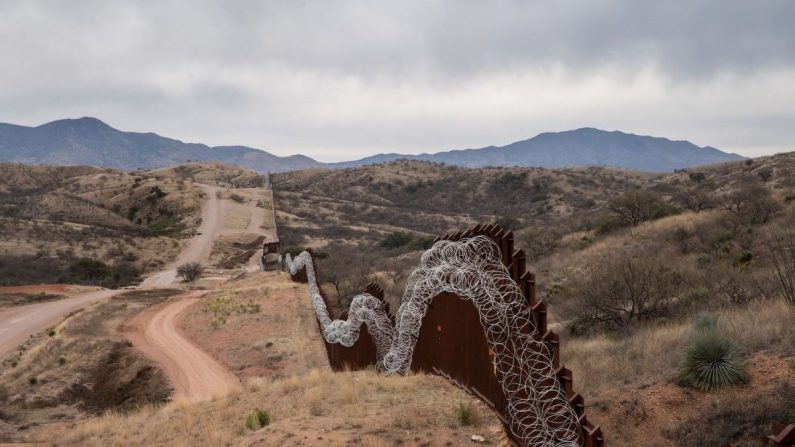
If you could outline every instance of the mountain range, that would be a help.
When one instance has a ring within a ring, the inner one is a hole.
[[[64,119],[33,127],[0,123],[0,160],[18,163],[60,165],[91,165],[124,169],[151,168],[191,161],[217,161],[234,164],[261,172],[278,172],[317,167],[340,168],[355,167],[401,159],[423,160],[467,167],[505,166],[568,167],[590,165],[599,165],[638,170],[662,172],[698,165],[742,159],[740,155],[724,152],[712,147],[700,147],[687,141],[674,141],[664,138],[634,135],[617,131],[609,132],[592,128],[583,128],[569,131],[542,133],[532,138],[500,147],[492,146],[480,148],[411,155],[393,153],[376,155],[357,160],[335,163],[322,163],[303,155],[280,157],[259,149],[243,146],[221,146],[211,147],[203,144],[187,143],[155,134],[120,131],[95,118],[86,117],[78,119]]]

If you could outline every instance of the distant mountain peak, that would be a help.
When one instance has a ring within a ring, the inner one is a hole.
[[[116,130],[106,123],[94,117],[82,117],[74,119],[70,118],[53,121],[36,127],[39,128],[77,128],[93,130]]]
[[[541,133],[532,138],[499,147],[493,146],[414,155],[392,153],[376,155],[348,162],[324,164],[302,155],[280,157],[261,150],[244,146],[227,146],[209,147],[205,145],[188,143],[150,133],[122,132],[93,117],[83,117],[75,119],[64,119],[33,127],[0,124],[0,160],[24,163],[67,165],[81,164],[128,169],[159,167],[189,161],[217,161],[242,166],[262,172],[275,172],[324,166],[336,168],[355,167],[404,159],[429,161],[464,167],[511,166],[555,168],[596,165],[638,170],[663,172],[698,165],[743,159],[736,154],[729,154],[708,146],[700,147],[686,141],[672,141],[666,138],[636,135],[617,131],[604,131],[590,126],[571,130]]]
[[[606,131],[591,127],[584,127],[572,130],[541,133],[531,138],[499,147],[491,146],[475,149],[454,150],[429,154],[410,155],[392,154],[382,154],[351,162],[335,163],[335,167],[353,167],[405,158],[442,163],[465,167],[476,168],[491,166],[513,166],[555,168],[598,165],[645,171],[666,172],[698,165],[742,159],[740,155],[727,153],[711,147],[699,147],[687,141],[673,141],[667,138],[637,135],[620,131]]]
[[[0,124],[0,160],[14,162],[59,165],[90,165],[126,169],[153,168],[192,161],[217,161],[242,166],[262,172],[275,172],[320,166],[318,162],[309,158],[279,157],[261,150],[242,146],[211,148],[203,144],[191,144],[150,133],[123,132],[94,117],[82,117],[54,121],[35,127],[8,125]]]

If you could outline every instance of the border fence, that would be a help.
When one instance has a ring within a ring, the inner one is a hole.
[[[544,436],[552,442],[544,445],[574,445],[569,442],[554,443],[554,431],[569,422],[564,412],[574,411],[579,432],[576,444],[585,447],[602,447],[604,443],[600,427],[593,424],[586,417],[583,397],[574,391],[572,372],[560,363],[559,336],[548,329],[546,304],[536,299],[535,276],[526,270],[526,258],[522,249],[515,250],[513,232],[493,224],[477,226],[469,230],[446,234],[435,240],[458,241],[483,235],[498,246],[502,264],[521,291],[523,301],[518,309],[510,309],[527,320],[525,334],[514,334],[510,328],[486,327],[484,317],[472,300],[447,291],[436,294],[427,304],[410,361],[410,369],[440,375],[485,403],[499,415],[513,443],[528,446],[527,439]],[[378,349],[366,324],[362,322],[356,341],[350,346],[324,341],[330,365],[334,371],[365,369],[377,363]],[[504,346],[522,345],[522,351],[507,352],[513,356],[506,372],[504,362],[499,364],[497,357],[506,353],[498,352],[493,341],[502,329],[505,337],[515,337]],[[547,405],[543,415],[530,404],[540,397],[550,402],[559,394],[568,402],[567,408]],[[394,317],[389,313],[383,290],[377,283],[370,283],[364,292],[379,300],[395,326]],[[528,377],[541,369],[521,362],[551,364],[555,376]],[[290,273],[294,281],[309,282],[305,266]],[[549,434],[527,433],[528,430],[538,430],[537,419],[545,419]],[[329,303],[317,280],[318,290],[328,309]],[[530,335],[535,339],[533,344],[519,339]],[[318,272],[313,258],[311,258],[312,272]],[[517,412],[517,401],[526,407]],[[527,383],[535,384],[535,389],[528,388]],[[322,334],[324,328],[317,320]],[[511,377],[508,389],[505,382]]]

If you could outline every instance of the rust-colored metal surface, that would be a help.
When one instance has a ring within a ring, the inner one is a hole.
[[[490,351],[478,313],[471,301],[463,300],[456,295],[448,293],[442,293],[433,299],[424,318],[412,359],[411,369],[445,376],[456,384],[480,398],[500,414],[504,414],[507,404],[505,396],[495,374],[494,361],[494,353]]]
[[[787,425],[782,423],[774,423],[772,427],[773,435],[768,437],[768,442],[770,446],[779,447],[788,447],[795,446],[795,424],[791,424]]]
[[[495,371],[494,354],[490,349],[480,319],[480,315],[473,302],[449,293],[441,293],[433,298],[424,318],[413,354],[411,369],[441,375],[490,406],[501,416],[507,432],[511,437],[511,424],[522,425],[524,421],[509,421],[506,412],[507,400]],[[562,390],[579,418],[581,430],[580,444],[585,447],[602,447],[604,443],[601,429],[588,421],[582,396],[574,392],[572,372],[560,364],[559,336],[547,329],[546,303],[536,301],[535,276],[526,270],[526,259],[522,250],[514,250],[513,233],[493,225],[479,225],[472,229],[444,235],[439,239],[456,240],[480,235],[489,237],[500,248],[503,263],[510,273],[511,280],[518,284],[526,300],[523,308],[516,311],[527,315],[527,335],[535,326],[537,340],[544,342],[548,348]],[[376,348],[364,324],[357,342],[351,347],[326,344],[330,365],[334,370],[366,368],[376,362]],[[383,290],[376,284],[370,284],[365,291],[383,301]],[[295,281],[307,282],[305,270],[301,270],[292,277]]]

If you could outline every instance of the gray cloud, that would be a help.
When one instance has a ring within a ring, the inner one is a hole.
[[[795,3],[788,1],[652,1],[531,2],[527,1],[319,2],[116,2],[88,1],[36,2],[0,1],[0,121],[36,124],[63,117],[96,116],[119,128],[154,132],[186,140],[218,144],[246,144],[284,154],[300,151],[321,159],[345,159],[387,150],[414,152],[507,143],[543,131],[592,126],[686,139],[752,155],[790,149],[795,133],[795,77]]]

